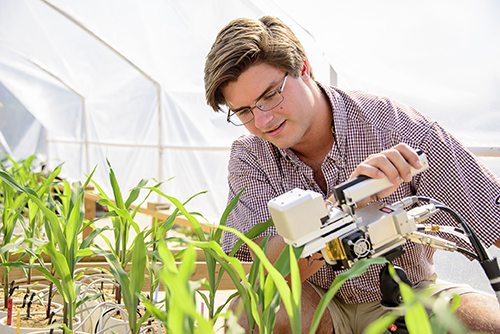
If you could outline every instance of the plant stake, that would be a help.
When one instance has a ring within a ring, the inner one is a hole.
[[[19,334],[20,332],[20,310],[17,310],[17,314],[16,329],[16,333]]]
[[[7,324],[9,327],[12,323],[12,314],[13,302],[12,298],[9,298],[7,304]]]
[[[34,296],[35,298],[36,293],[32,293],[31,296],[31,297],[27,305],[27,316],[25,317],[30,318],[30,314],[31,306],[33,302]]]

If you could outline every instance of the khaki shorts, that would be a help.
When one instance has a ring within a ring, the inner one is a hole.
[[[382,307],[380,302],[376,302],[359,304],[348,304],[342,299],[336,296],[329,302],[328,309],[334,326],[335,334],[361,334],[368,325],[385,314],[392,312]],[[436,296],[446,291],[451,296],[457,294],[463,294],[471,292],[478,292],[470,286],[465,284],[460,284],[448,283],[437,279],[437,275],[435,274],[420,283],[417,289],[425,288],[431,290],[431,294]],[[327,291],[307,281],[316,291],[322,298]],[[388,330],[386,333],[390,333]]]

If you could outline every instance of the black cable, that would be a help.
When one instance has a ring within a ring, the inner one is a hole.
[[[121,310],[117,310],[116,308],[111,308],[109,309],[103,313],[97,321],[95,326],[95,330],[94,330],[97,334],[98,330],[99,324],[103,317],[107,315],[109,313],[115,311],[119,312]]]
[[[483,245],[477,237],[469,225],[461,218],[459,214],[447,206],[432,199],[424,197],[418,197],[419,200],[426,201],[435,205],[437,209],[444,211],[452,215],[463,227],[466,235],[468,236],[469,240],[477,254],[477,259],[485,272],[496,295],[497,299],[500,304],[500,269],[497,258],[490,259],[488,254]]]
[[[477,255],[463,248],[457,247],[456,251],[468,256],[474,259],[479,261],[479,259]]]
[[[466,236],[468,237],[471,244],[477,254],[477,258],[480,262],[484,261],[489,260],[488,254],[474,232],[467,223],[458,213],[442,203],[430,198],[421,196],[416,196],[419,200],[431,203],[435,205],[438,210],[444,211],[452,215],[455,220],[462,226]]]
[[[484,261],[489,259],[488,253],[487,253],[482,244],[468,224],[460,217],[458,213],[446,206],[442,205],[436,205],[437,209],[444,211],[452,215],[457,221],[461,223],[464,228],[465,234],[468,236],[471,243],[478,256],[480,262]]]

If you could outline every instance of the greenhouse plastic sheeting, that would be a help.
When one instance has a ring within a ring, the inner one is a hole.
[[[97,165],[94,180],[110,194],[107,159],[115,171],[123,193],[127,192],[143,178],[165,181],[161,188],[164,193],[184,201],[199,192],[208,191],[194,199],[187,208],[204,214],[208,221],[217,223],[226,205],[227,189],[227,162],[231,142],[246,130],[226,124],[225,114],[213,112],[206,104],[204,96],[203,71],[206,56],[218,31],[232,19],[240,17],[258,18],[267,14],[278,16],[293,29],[306,47],[317,81],[336,84],[343,89],[360,89],[389,96],[413,106],[437,120],[469,146],[499,146],[500,98],[498,91],[500,80],[500,44],[495,42],[500,34],[499,2],[439,1],[404,2],[400,1],[291,1],[211,0],[197,1],[147,0],[0,0],[0,98],[8,96],[26,111],[25,118],[7,118],[15,103],[6,103],[0,110],[0,146],[2,151],[20,159],[37,152],[47,159],[51,168],[63,162],[63,176],[70,180],[83,180]],[[487,162],[497,174],[496,159]],[[165,201],[156,194],[151,201]]]

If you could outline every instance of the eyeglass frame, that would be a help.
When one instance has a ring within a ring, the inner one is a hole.
[[[256,101],[254,106],[250,108],[246,108],[239,110],[235,112],[228,108],[227,122],[232,124],[236,126],[241,126],[250,123],[255,117],[253,110],[255,108],[257,108],[262,111],[266,112],[271,110],[275,108],[281,104],[284,100],[284,96],[282,95],[287,79],[289,73],[287,72],[285,75],[283,82],[280,88],[281,89],[276,89],[268,92],[262,97],[257,101]],[[265,110],[259,107],[258,104],[259,101],[274,92],[277,92],[281,97],[281,101],[277,104],[271,108]],[[246,122],[239,124],[235,124],[232,120],[231,122],[231,117],[234,116],[238,117],[237,113],[247,110],[252,114],[252,118]]]

